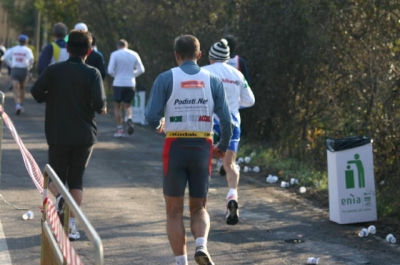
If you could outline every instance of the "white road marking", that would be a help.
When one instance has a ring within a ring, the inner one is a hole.
[[[3,230],[2,224],[0,220],[0,264],[5,265],[12,265],[12,264],[5,236]]]

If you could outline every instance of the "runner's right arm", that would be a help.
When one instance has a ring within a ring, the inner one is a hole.
[[[151,128],[155,131],[160,125],[160,121],[164,114],[164,107],[172,92],[172,73],[169,69],[169,71],[163,73],[158,76],[155,81],[152,87],[150,95],[145,111],[145,116],[148,123]]]
[[[111,52],[109,64],[107,69],[107,73],[111,76],[114,77],[115,75],[115,52],[113,52],[112,54]]]
[[[48,68],[44,70],[42,74],[41,74],[33,85],[30,91],[34,99],[39,103],[45,102],[46,101],[49,83],[48,80],[50,79],[47,77],[48,71],[49,73]]]
[[[43,50],[41,53],[40,57],[39,55],[38,66],[38,74],[40,75],[47,67],[51,62],[51,60],[53,56],[53,46],[50,44],[48,44]]]

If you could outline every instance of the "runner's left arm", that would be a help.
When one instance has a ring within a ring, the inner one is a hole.
[[[7,65],[7,66],[11,67],[11,62],[12,48],[10,50],[9,48],[6,52],[4,56],[4,60]]]
[[[255,103],[255,97],[253,92],[247,82],[245,78],[243,77],[241,82],[240,83],[240,95],[239,104],[241,108],[245,108],[253,106]]]
[[[137,53],[136,55],[137,59],[135,68],[133,73],[135,78],[139,76],[145,72],[145,69],[140,57]]]
[[[29,54],[28,52],[28,57],[29,61],[28,64],[29,64],[28,66],[28,70],[32,69],[34,62],[34,56],[32,51],[30,50]]]

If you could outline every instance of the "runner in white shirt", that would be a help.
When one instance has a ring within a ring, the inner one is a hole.
[[[114,135],[114,137],[123,137],[124,135],[123,127],[122,108],[125,110],[125,120],[128,126],[128,134],[132,134],[134,130],[132,119],[131,103],[135,95],[136,80],[135,78],[144,73],[145,69],[139,56],[135,51],[128,49],[128,44],[126,40],[122,39],[117,42],[117,50],[111,53],[110,60],[108,67],[108,74],[114,77],[113,84],[113,91],[115,104],[114,105],[114,113],[117,126],[117,131]]]
[[[28,42],[28,36],[20,34],[19,39],[19,45],[15,46],[7,51],[4,57],[5,62],[10,66],[11,70],[10,76],[11,75],[15,104],[16,113],[17,115],[21,114],[24,110],[23,104],[25,99],[25,87],[29,71],[33,67],[34,57],[32,51],[26,45]]]
[[[229,189],[226,199],[227,212],[226,221],[227,225],[234,225],[239,222],[238,201],[238,193],[237,191],[239,179],[239,171],[236,165],[236,156],[239,144],[241,131],[240,128],[241,119],[240,117],[239,108],[246,107],[250,107],[254,105],[255,101],[254,95],[242,73],[233,67],[227,64],[230,55],[228,43],[224,38],[221,41],[214,44],[211,48],[209,54],[210,65],[203,67],[205,69],[209,71],[213,74],[221,78],[227,99],[232,119],[232,129],[233,131],[229,146],[225,156],[222,161],[223,167],[226,172],[226,177]],[[214,115],[214,133],[219,134],[220,132],[218,116]]]

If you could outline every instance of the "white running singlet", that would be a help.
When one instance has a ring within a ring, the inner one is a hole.
[[[212,127],[213,123],[212,118],[214,106],[214,102],[212,96],[210,84],[210,75],[208,71],[201,69],[200,72],[194,75],[189,75],[183,72],[179,67],[176,67],[171,69],[173,77],[173,86],[171,95],[166,104],[165,109],[165,132],[177,132],[181,131],[190,132],[212,132]]]

